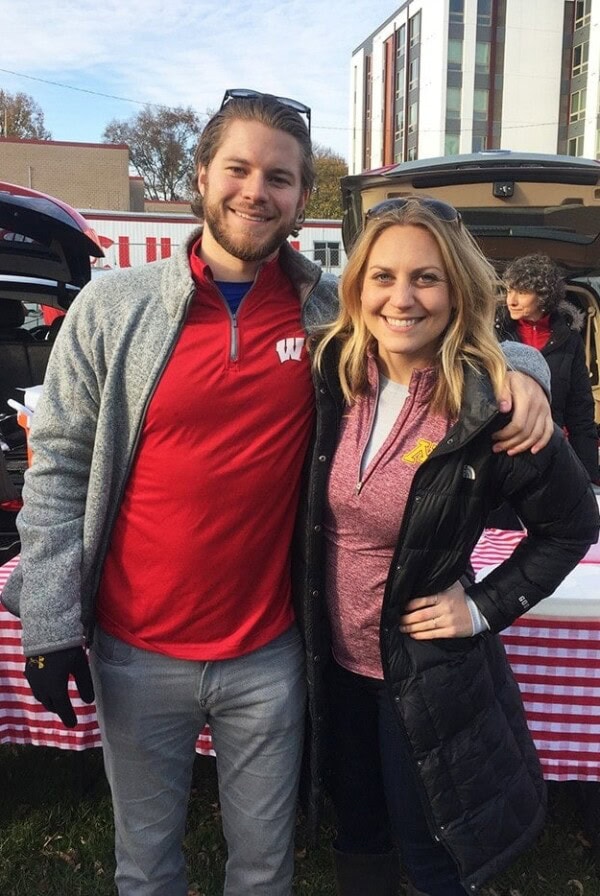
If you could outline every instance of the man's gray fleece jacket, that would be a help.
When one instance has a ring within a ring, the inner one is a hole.
[[[17,520],[22,546],[21,561],[4,588],[1,601],[22,620],[24,655],[51,652],[81,644],[93,623],[95,598],[104,560],[149,403],[182,328],[195,291],[188,260],[188,247],[200,234],[195,230],[172,258],[109,275],[85,286],[69,311],[52,352],[44,383],[44,392],[36,410],[31,445],[36,460],[25,476],[24,505]],[[279,255],[301,301],[303,325],[309,333],[335,316],[337,301],[336,279],[321,274],[321,269],[285,244]],[[510,366],[533,375],[549,393],[548,369],[540,354],[519,343],[504,344]]]

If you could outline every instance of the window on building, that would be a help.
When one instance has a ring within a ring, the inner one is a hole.
[[[463,44],[463,41],[459,39],[454,39],[452,38],[448,40],[448,69],[453,71],[462,70]]]
[[[409,67],[409,83],[408,87],[409,91],[418,88],[419,72],[419,59],[417,58],[411,61]]]
[[[452,87],[448,87],[446,95],[446,117],[450,119],[460,119],[461,115],[461,88]]]
[[[464,24],[464,0],[450,0],[449,9],[449,22],[453,24]]]
[[[598,130],[596,136],[596,160],[600,160],[600,130]]]
[[[473,97],[473,119],[477,121],[486,121],[488,117],[489,103],[489,90],[485,89],[475,89]]]
[[[578,0],[575,4],[575,23],[574,28],[577,30],[590,23],[591,13],[591,0]]]
[[[459,154],[460,150],[460,139],[459,135],[455,134],[446,134],[445,139],[445,143],[444,154],[447,156],[454,156]]]
[[[396,32],[396,70],[395,74],[396,96],[396,100],[403,98],[405,89],[406,69],[406,26],[402,25]]]
[[[487,137],[479,135],[474,135],[472,139],[472,152],[479,152],[484,151],[487,147]]]
[[[420,40],[420,31],[421,13],[419,12],[409,20],[409,40],[411,48],[417,45]]]
[[[579,135],[579,136],[568,139],[568,155],[573,156],[579,157],[583,156],[583,135]]]
[[[404,138],[404,107],[400,108],[397,108],[396,112],[395,121],[395,142],[403,142]]]
[[[406,49],[406,26],[402,25],[396,32],[396,56],[401,57],[405,55]]]
[[[588,69],[589,42],[587,41],[578,45],[573,48],[573,57],[572,76],[574,77],[586,73]]]
[[[477,24],[484,26],[491,26],[492,22],[492,0],[478,0],[477,7]]]
[[[475,54],[475,72],[479,74],[489,74],[490,70],[491,48],[490,42],[479,41],[476,43]]]
[[[326,268],[335,267],[340,267],[340,242],[334,242],[314,241],[313,245],[315,262],[320,263]]]
[[[417,126],[418,112],[418,103],[410,103],[408,111],[408,133],[411,134],[415,132]]]
[[[571,94],[570,113],[570,123],[585,119],[586,103],[586,89],[584,88]]]
[[[396,100],[402,103],[404,99],[405,83],[406,71],[405,67],[396,70]]]
[[[409,147],[407,154],[407,160],[409,161],[413,161],[417,159],[417,147],[415,146],[411,146],[413,147]]]

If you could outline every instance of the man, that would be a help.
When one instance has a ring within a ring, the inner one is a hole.
[[[306,330],[331,316],[335,303],[334,284],[321,281],[320,269],[289,248],[285,238],[300,225],[315,176],[309,133],[296,102],[234,90],[204,129],[196,154],[198,195],[193,207],[203,206],[204,225],[172,259],[112,276],[85,288],[68,314],[51,359],[31,441],[36,461],[27,478],[19,524],[23,547],[21,565],[5,589],[5,602],[22,616],[26,674],[35,696],[69,726],[76,721],[65,687],[72,674],[85,701],[94,699],[83,642],[92,637],[91,666],[116,823],[117,884],[120,896],[184,896],[187,891],[182,844],[196,736],[208,720],[216,752],[223,828],[228,847],[226,896],[290,896],[293,867],[293,836],[305,708],[304,657],[290,598],[289,556],[303,461],[311,431],[313,400],[309,363],[302,345]],[[537,411],[547,402],[533,383],[534,401],[524,399],[499,447],[514,449],[548,439],[548,427]],[[519,416],[536,418],[536,426],[520,426]]]

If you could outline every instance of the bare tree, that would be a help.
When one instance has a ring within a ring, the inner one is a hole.
[[[189,196],[188,181],[192,167],[194,150],[202,130],[202,125],[195,111],[191,108],[161,106],[157,109],[147,105],[141,112],[126,121],[112,120],[104,130],[103,141],[113,143],[123,143],[128,144],[131,164],[144,181],[146,198],[162,200],[178,200]]]
[[[341,219],[343,214],[341,202],[340,178],[348,173],[347,164],[341,156],[329,148],[314,144],[313,148],[317,178],[315,189],[309,200],[306,211],[306,218]]]
[[[47,140],[51,139],[51,135],[44,125],[44,114],[41,108],[31,96],[22,92],[12,94],[0,89],[0,137],[14,137],[22,139],[32,139]]]

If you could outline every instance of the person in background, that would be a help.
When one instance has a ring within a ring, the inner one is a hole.
[[[493,330],[497,277],[468,233],[454,208],[436,200],[408,198],[386,200],[371,210],[341,278],[339,317],[319,338],[313,351],[317,390],[317,423],[308,490],[303,504],[305,614],[321,635],[321,655],[331,655],[320,713],[329,705],[331,740],[331,792],[337,817],[335,864],[339,896],[396,896],[398,889],[397,847],[413,893],[422,896],[463,896],[506,867],[532,843],[544,823],[545,787],[535,747],[528,731],[519,691],[497,633],[555,589],[597,538],[600,521],[589,479],[558,426],[543,451],[512,456],[493,452],[493,434],[507,422],[494,398],[507,369]],[[509,559],[476,585],[468,577],[470,556],[492,506],[506,499],[525,521],[529,533]],[[326,603],[328,622],[323,619],[315,601]]]
[[[87,702],[95,695],[115,818],[116,879],[119,896],[186,896],[187,884],[182,845],[197,735],[208,721],[216,751],[221,817],[228,850],[225,896],[290,896],[296,808],[305,726],[305,654],[312,654],[311,632],[299,632],[291,595],[290,552],[302,471],[314,421],[314,393],[304,335],[336,315],[336,283],[288,245],[287,237],[301,225],[315,176],[306,105],[245,89],[227,91],[221,108],[205,126],[196,153],[194,212],[204,221],[171,259],[119,272],[86,285],[67,315],[53,349],[31,439],[34,461],[25,478],[24,505],[18,523],[22,544],[21,563],[2,592],[5,605],[21,616],[26,675],[35,697],[71,727],[77,721],[66,689],[70,676]],[[540,386],[517,372],[499,387],[499,398],[510,408],[515,393],[515,416],[498,435],[497,449],[513,451],[542,446],[550,436],[548,405]],[[512,356],[534,373],[540,355],[514,343]],[[93,689],[84,645],[90,641]]]
[[[551,377],[551,407],[554,421],[565,430],[573,449],[587,471],[593,483],[600,484],[598,461],[598,432],[594,417],[594,405],[589,372],[586,365],[582,334],[586,321],[586,313],[566,300],[566,287],[558,267],[549,257],[542,255],[530,255],[514,260],[505,271],[506,304],[497,311],[496,324],[499,338],[517,340],[540,350],[549,365]]]

